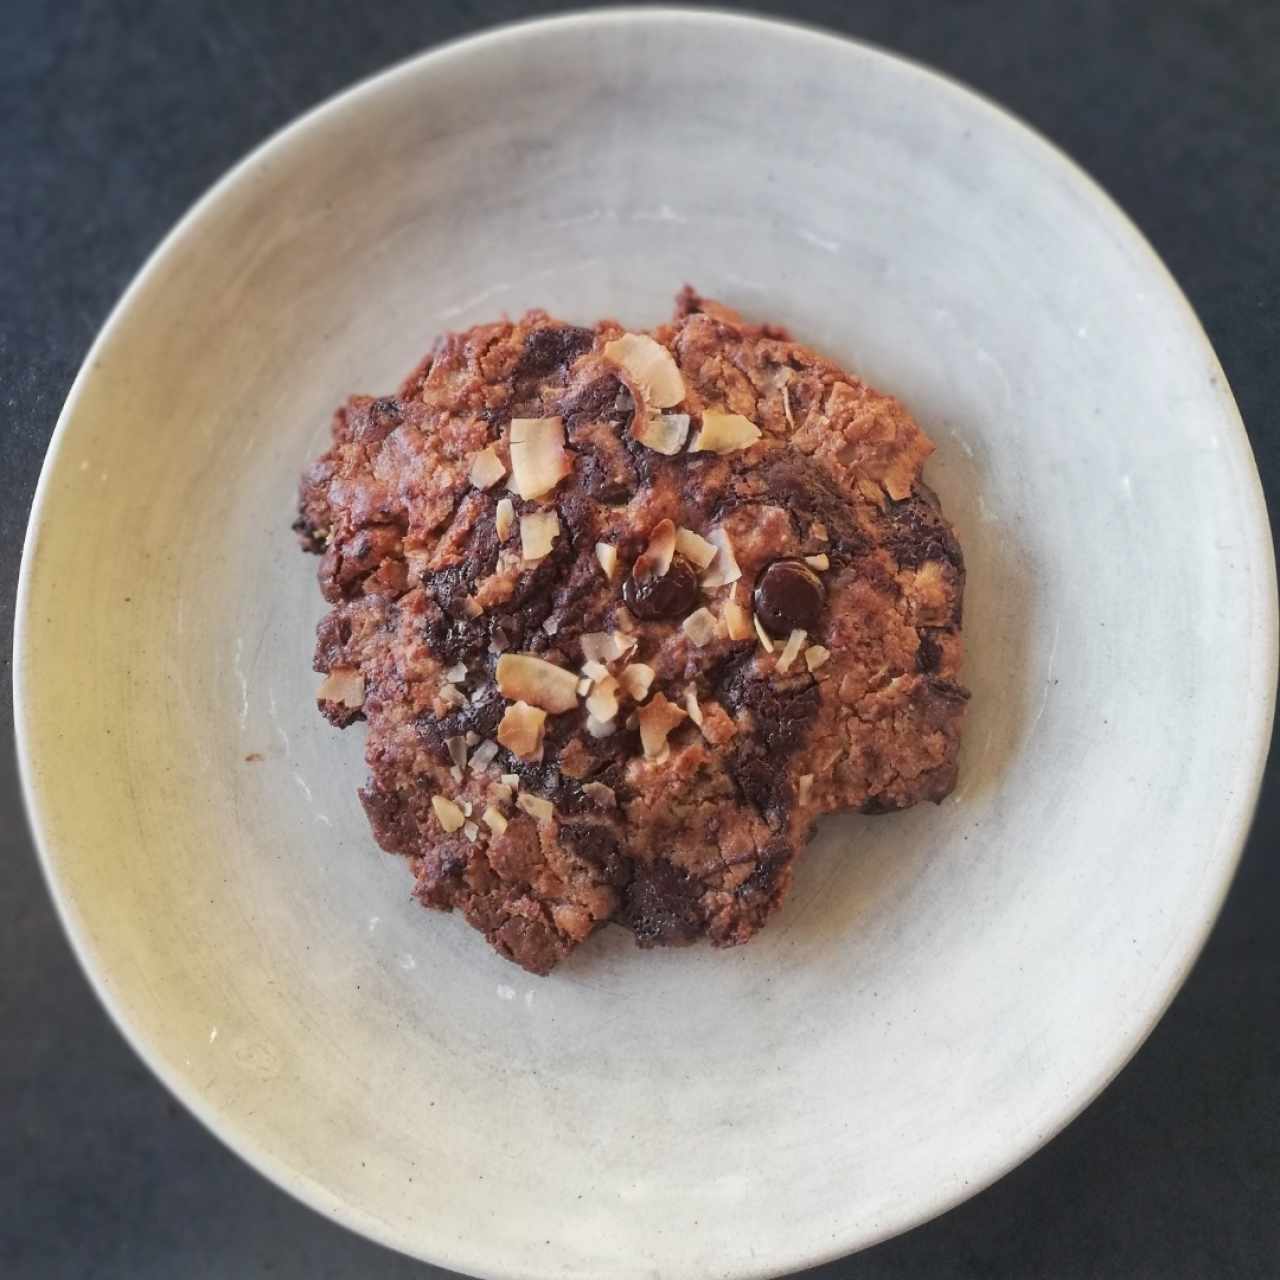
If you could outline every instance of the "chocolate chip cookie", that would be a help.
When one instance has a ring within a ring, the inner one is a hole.
[[[296,528],[305,548],[320,555],[320,588],[332,608],[318,628],[319,709],[338,727],[366,720],[369,779],[360,794],[379,844],[409,859],[422,904],[463,914],[503,956],[543,975],[606,921],[628,927],[642,947],[707,939],[721,947],[748,941],[787,896],[794,860],[819,815],[844,809],[881,814],[950,792],[967,692],[959,682],[964,565],[958,543],[920,471],[933,446],[901,406],[769,325],[757,325],[685,287],[672,321],[649,333],[564,324],[541,312],[444,336],[393,397],[352,397],[334,416],[331,448],[304,473]]]

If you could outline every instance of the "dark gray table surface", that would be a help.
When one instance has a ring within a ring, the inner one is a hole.
[[[245,151],[301,111],[387,63],[448,37],[559,6],[504,3],[263,0],[7,0],[0,8],[0,478],[0,652],[9,663],[13,595],[29,501],[60,405],[92,338],[128,279],[184,208]],[[777,11],[863,37],[941,68],[1007,105],[1075,156],[1134,217],[1186,290],[1221,358],[1247,425],[1274,511],[1280,488],[1280,10],[1276,0],[1155,4],[863,1],[779,4]],[[1280,789],[1273,760],[1252,838],[1226,909],[1202,959],[1172,1009],[1120,1079],[1064,1134],[997,1185],[937,1222],[812,1274],[814,1278],[1158,1277],[1164,1280],[1280,1276],[1280,877],[1274,852],[1280,825]],[[4,1277],[425,1277],[445,1274],[379,1249],[314,1216],[240,1163],[167,1096],[105,1019],[63,940],[31,852],[9,748],[0,752],[0,1269]]]

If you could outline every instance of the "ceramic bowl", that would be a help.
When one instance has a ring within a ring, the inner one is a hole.
[[[182,220],[124,296],[75,381],[44,469],[24,557],[16,662],[17,718],[29,810],[52,888],[76,951],[122,1031],[171,1090],[232,1148],[320,1212],[389,1245],[463,1272],[500,1277],[758,1277],[852,1251],[937,1213],[996,1178],[1056,1132],[1102,1088],[1154,1026],[1202,945],[1237,863],[1259,784],[1276,679],[1274,569],[1259,481],[1230,391],[1196,318],[1151,250],[1108,198],[1062,155],[997,108],[924,68],[810,31],[717,13],[599,12],[499,31],[413,59],[312,112],[244,161]],[[926,473],[956,525],[969,563],[966,676],[973,693],[959,788],[942,806],[824,824],[783,910],[750,947],[642,953],[609,929],[545,981],[502,962],[460,919],[423,913],[403,863],[376,850],[354,792],[363,777],[361,730],[336,733],[316,714],[310,656],[321,597],[289,530],[297,472],[324,444],[331,410],[349,391],[390,391],[440,332],[540,305],[572,321],[659,322],[685,280],[753,316],[771,319],[906,402],[939,445]]]

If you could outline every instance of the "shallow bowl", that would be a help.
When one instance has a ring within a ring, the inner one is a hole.
[[[44,467],[24,560],[16,657],[16,716],[30,814],[55,897],[81,960],[126,1036],[176,1095],[249,1162],[324,1214],[390,1245],[460,1271],[499,1277],[752,1277],[776,1274],[859,1248],[937,1213],[988,1183],[1054,1134],[1105,1085],[1155,1024],[1202,945],[1236,865],[1255,799],[1271,722],[1276,638],[1274,567],[1258,478],[1230,391],[1196,318],[1151,250],[1106,196],[1056,150],[1000,110],[943,78],[880,52],[808,31],[723,14],[601,12],[498,31],[412,60],[315,110],[249,157],[184,218],[125,295],[76,380]],[[958,529],[969,563],[966,626],[971,707],[958,790],[942,806],[824,824],[775,923],[748,948],[641,953],[609,929],[546,981],[505,964],[460,919],[425,915],[409,898],[406,867],[375,849],[354,792],[363,775],[360,730],[338,735],[316,715],[310,653],[322,601],[289,529],[296,473],[324,444],[330,411],[349,391],[390,391],[440,331],[541,305],[572,321],[658,322],[685,279],[754,317],[772,319],[906,402],[939,445],[927,473]]]

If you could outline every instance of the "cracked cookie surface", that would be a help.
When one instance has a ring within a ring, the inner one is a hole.
[[[369,778],[360,794],[379,845],[412,861],[416,897],[427,907],[460,911],[502,955],[543,974],[607,920],[629,927],[640,946],[748,941],[787,895],[794,860],[820,814],[846,809],[883,814],[951,791],[967,691],[959,684],[964,560],[921,469],[933,446],[902,407],[769,325],[756,325],[686,287],[671,322],[648,333],[563,324],[542,312],[445,336],[393,397],[353,397],[334,415],[332,447],[304,473],[296,528],[305,548],[321,555],[319,583],[331,610],[318,627],[321,711],[338,726],[366,719]]]

